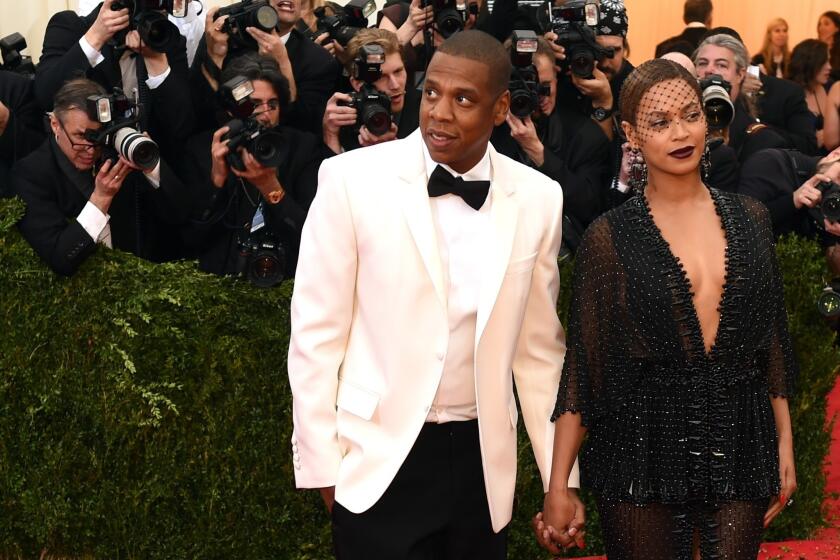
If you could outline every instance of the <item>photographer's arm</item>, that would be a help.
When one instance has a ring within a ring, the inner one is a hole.
[[[286,46],[281,39],[276,30],[271,33],[267,33],[259,29],[253,27],[249,27],[245,29],[257,43],[259,48],[259,54],[274,58],[278,65],[281,72],[288,81],[289,84],[290,102],[295,102],[298,98],[297,84],[294,73]]]
[[[579,91],[591,100],[593,110],[600,108],[604,109],[610,112],[614,111],[614,101],[609,81],[604,73],[596,67],[593,73],[593,79],[585,79],[571,73],[572,82]],[[593,120],[601,129],[608,140],[612,141],[614,137],[614,132],[613,119],[609,118],[599,121],[593,118]]]

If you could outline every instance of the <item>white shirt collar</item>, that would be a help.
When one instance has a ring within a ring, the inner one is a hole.
[[[424,140],[422,146],[425,163],[426,177],[427,181],[438,164],[455,177],[461,177],[465,180],[472,181],[490,181],[492,177],[492,170],[490,158],[490,147],[489,143],[481,160],[472,168],[465,173],[458,173],[446,164],[436,162],[432,159]]]
[[[705,24],[701,22],[689,22],[686,27],[689,28],[706,28]]]
[[[281,42],[285,45],[286,45],[289,39],[291,33],[291,29],[290,31],[280,37]]]

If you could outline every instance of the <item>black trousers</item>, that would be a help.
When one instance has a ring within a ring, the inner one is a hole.
[[[477,420],[439,424],[427,423],[393,481],[379,501],[368,510],[359,514],[353,514],[336,502],[331,515],[336,560],[505,560],[507,527],[497,534],[492,530],[483,477]]]

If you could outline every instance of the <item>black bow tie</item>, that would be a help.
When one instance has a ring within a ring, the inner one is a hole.
[[[459,177],[455,177],[439,165],[434,170],[430,177],[428,184],[428,193],[430,197],[435,197],[447,194],[452,194],[460,196],[464,202],[476,210],[480,210],[486,199],[489,191],[490,181],[466,181]]]

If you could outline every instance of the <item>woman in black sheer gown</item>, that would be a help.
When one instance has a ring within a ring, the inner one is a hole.
[[[792,394],[796,368],[789,337],[781,283],[768,211],[756,200],[707,188],[700,177],[706,127],[697,82],[683,68],[662,59],[641,64],[626,81],[621,94],[622,125],[633,148],[639,149],[646,163],[642,193],[595,221],[586,232],[576,259],[566,358],[555,414],[556,429],[550,490],[534,525],[540,542],[555,552],[582,541],[583,505],[564,485],[585,435],[589,435],[580,453],[582,483],[596,495],[608,559],[689,560],[698,541],[702,559],[756,559],[763,529],[785,507],[796,486],[788,399]]]

